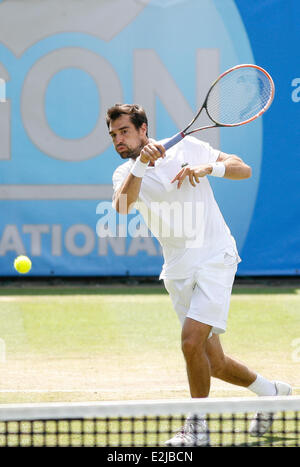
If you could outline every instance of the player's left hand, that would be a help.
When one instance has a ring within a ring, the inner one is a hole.
[[[212,172],[212,167],[208,165],[203,165],[191,167],[192,166],[186,165],[188,166],[183,167],[173,179],[171,183],[178,181],[177,188],[179,189],[181,186],[185,178],[188,177],[191,184],[191,185],[195,187],[200,181],[199,179],[207,175]]]

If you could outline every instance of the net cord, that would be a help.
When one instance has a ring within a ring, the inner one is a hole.
[[[109,401],[78,403],[46,403],[24,404],[0,404],[0,421],[26,420],[69,419],[105,417],[124,417],[174,415],[193,413],[218,413],[222,414],[248,412],[268,412],[272,413],[280,411],[300,411],[300,396],[274,396],[276,397],[242,398],[218,398],[196,399],[152,400],[124,401]]]

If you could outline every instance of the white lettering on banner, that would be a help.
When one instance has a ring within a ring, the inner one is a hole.
[[[24,225],[23,227],[23,231],[26,235],[27,233],[31,235],[31,255],[34,256],[40,256],[42,251],[42,249],[41,242],[42,244],[41,238],[42,234],[45,234],[49,232],[49,226],[45,224],[36,224],[32,225]]]
[[[51,247],[51,255],[59,257],[63,255],[63,246],[70,253],[75,256],[86,256],[93,252],[97,241],[97,252],[98,256],[106,256],[111,250],[114,255],[119,256],[134,256],[141,251],[145,251],[149,256],[161,255],[161,248],[156,246],[152,237],[145,238],[141,237],[132,238],[126,243],[126,235],[123,228],[119,225],[121,234],[123,230],[123,236],[109,236],[99,237],[94,230],[87,225],[83,224],[76,224],[69,227],[64,234],[61,224],[56,224],[24,225],[19,230],[17,225],[13,224],[5,226],[0,237],[0,256],[4,256],[9,252],[13,251],[16,255],[23,254],[27,254],[31,256],[40,257],[44,255],[44,247],[42,237],[50,237]],[[29,250],[27,252],[22,239],[22,237],[29,234],[31,238]],[[78,244],[77,236],[83,236],[83,242]]]
[[[95,238],[93,230],[87,225],[77,224],[79,225],[74,225],[67,230],[65,240],[67,250],[74,256],[84,256],[89,254],[93,251],[95,243]],[[78,235],[83,235],[84,239],[84,242],[82,246],[78,246],[75,241],[75,237]]]
[[[29,71],[24,81],[21,97],[21,113],[24,126],[33,144],[50,157],[71,162],[87,160],[100,154],[106,150],[111,143],[106,126],[104,114],[107,108],[116,102],[123,102],[123,92],[119,76],[111,64],[104,58],[87,49],[72,47],[52,51],[38,60]],[[149,121],[150,132],[155,138],[156,132],[155,124],[156,118],[156,98],[158,97],[179,129],[186,125],[192,118],[197,107],[201,104],[204,97],[203,93],[208,87],[219,71],[219,57],[217,49],[198,49],[196,56],[196,108],[191,108],[172,76],[154,50],[137,49],[134,53],[134,100],[142,104],[147,110]],[[50,127],[46,117],[44,97],[49,83],[55,74],[66,68],[78,68],[90,75],[97,85],[101,111],[95,127],[89,135],[74,140],[60,137]],[[0,105],[1,141],[0,159],[10,159],[10,141],[11,109],[9,100]],[[219,147],[219,129],[214,129],[200,136],[208,141],[215,147]],[[0,73],[6,78],[3,67],[0,67]]]
[[[110,247],[116,256],[122,256],[126,255],[126,239],[123,235],[123,237],[110,237],[106,236],[108,237],[102,237],[101,240],[98,245],[98,252],[99,256],[107,256]]]
[[[61,256],[62,254],[62,229],[61,225],[53,225],[52,228],[51,250],[52,255],[55,256]]]
[[[292,81],[291,85],[295,88],[292,92],[291,97],[293,102],[297,103],[300,102],[300,78],[294,78]]]
[[[98,155],[103,152],[110,146],[111,142],[107,129],[105,119],[105,110],[115,103],[123,100],[120,80],[116,72],[108,61],[99,55],[89,50],[80,48],[71,47],[54,51],[39,59],[30,70],[25,79],[22,94],[21,109],[24,126],[33,143],[46,154],[54,158],[67,161],[80,161],[89,159]],[[97,85],[100,99],[101,109],[97,124],[91,133],[85,137],[73,140],[63,138],[55,134],[48,124],[45,112],[45,101],[44,97],[50,80],[55,74],[66,68],[80,68],[90,75]]]
[[[22,241],[21,236],[16,225],[6,225],[3,231],[0,241],[0,256],[4,256],[7,252],[11,251],[15,251],[17,255],[25,254],[26,250]]]

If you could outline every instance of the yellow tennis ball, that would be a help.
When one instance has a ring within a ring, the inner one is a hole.
[[[24,274],[28,273],[30,270],[32,265],[31,261],[27,256],[21,255],[17,257],[14,262],[14,267],[19,273]]]

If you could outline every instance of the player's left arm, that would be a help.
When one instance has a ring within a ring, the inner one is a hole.
[[[215,162],[220,162],[224,164],[225,168],[225,172],[223,178],[234,180],[240,180],[250,178],[252,173],[251,167],[244,163],[242,159],[236,155],[220,152],[218,158]],[[202,164],[204,165],[194,166],[190,166],[188,165],[182,168],[173,179],[171,183],[177,182],[177,188],[180,188],[185,178],[188,178],[191,185],[196,186],[197,183],[199,183],[201,178],[211,174],[213,170],[213,163]]]
[[[246,179],[251,177],[252,173],[251,167],[246,164],[241,158],[235,155],[231,154],[227,154],[223,152],[220,152],[219,156],[216,162],[220,162],[224,163],[225,167],[225,171],[224,178],[235,180],[239,180]]]

